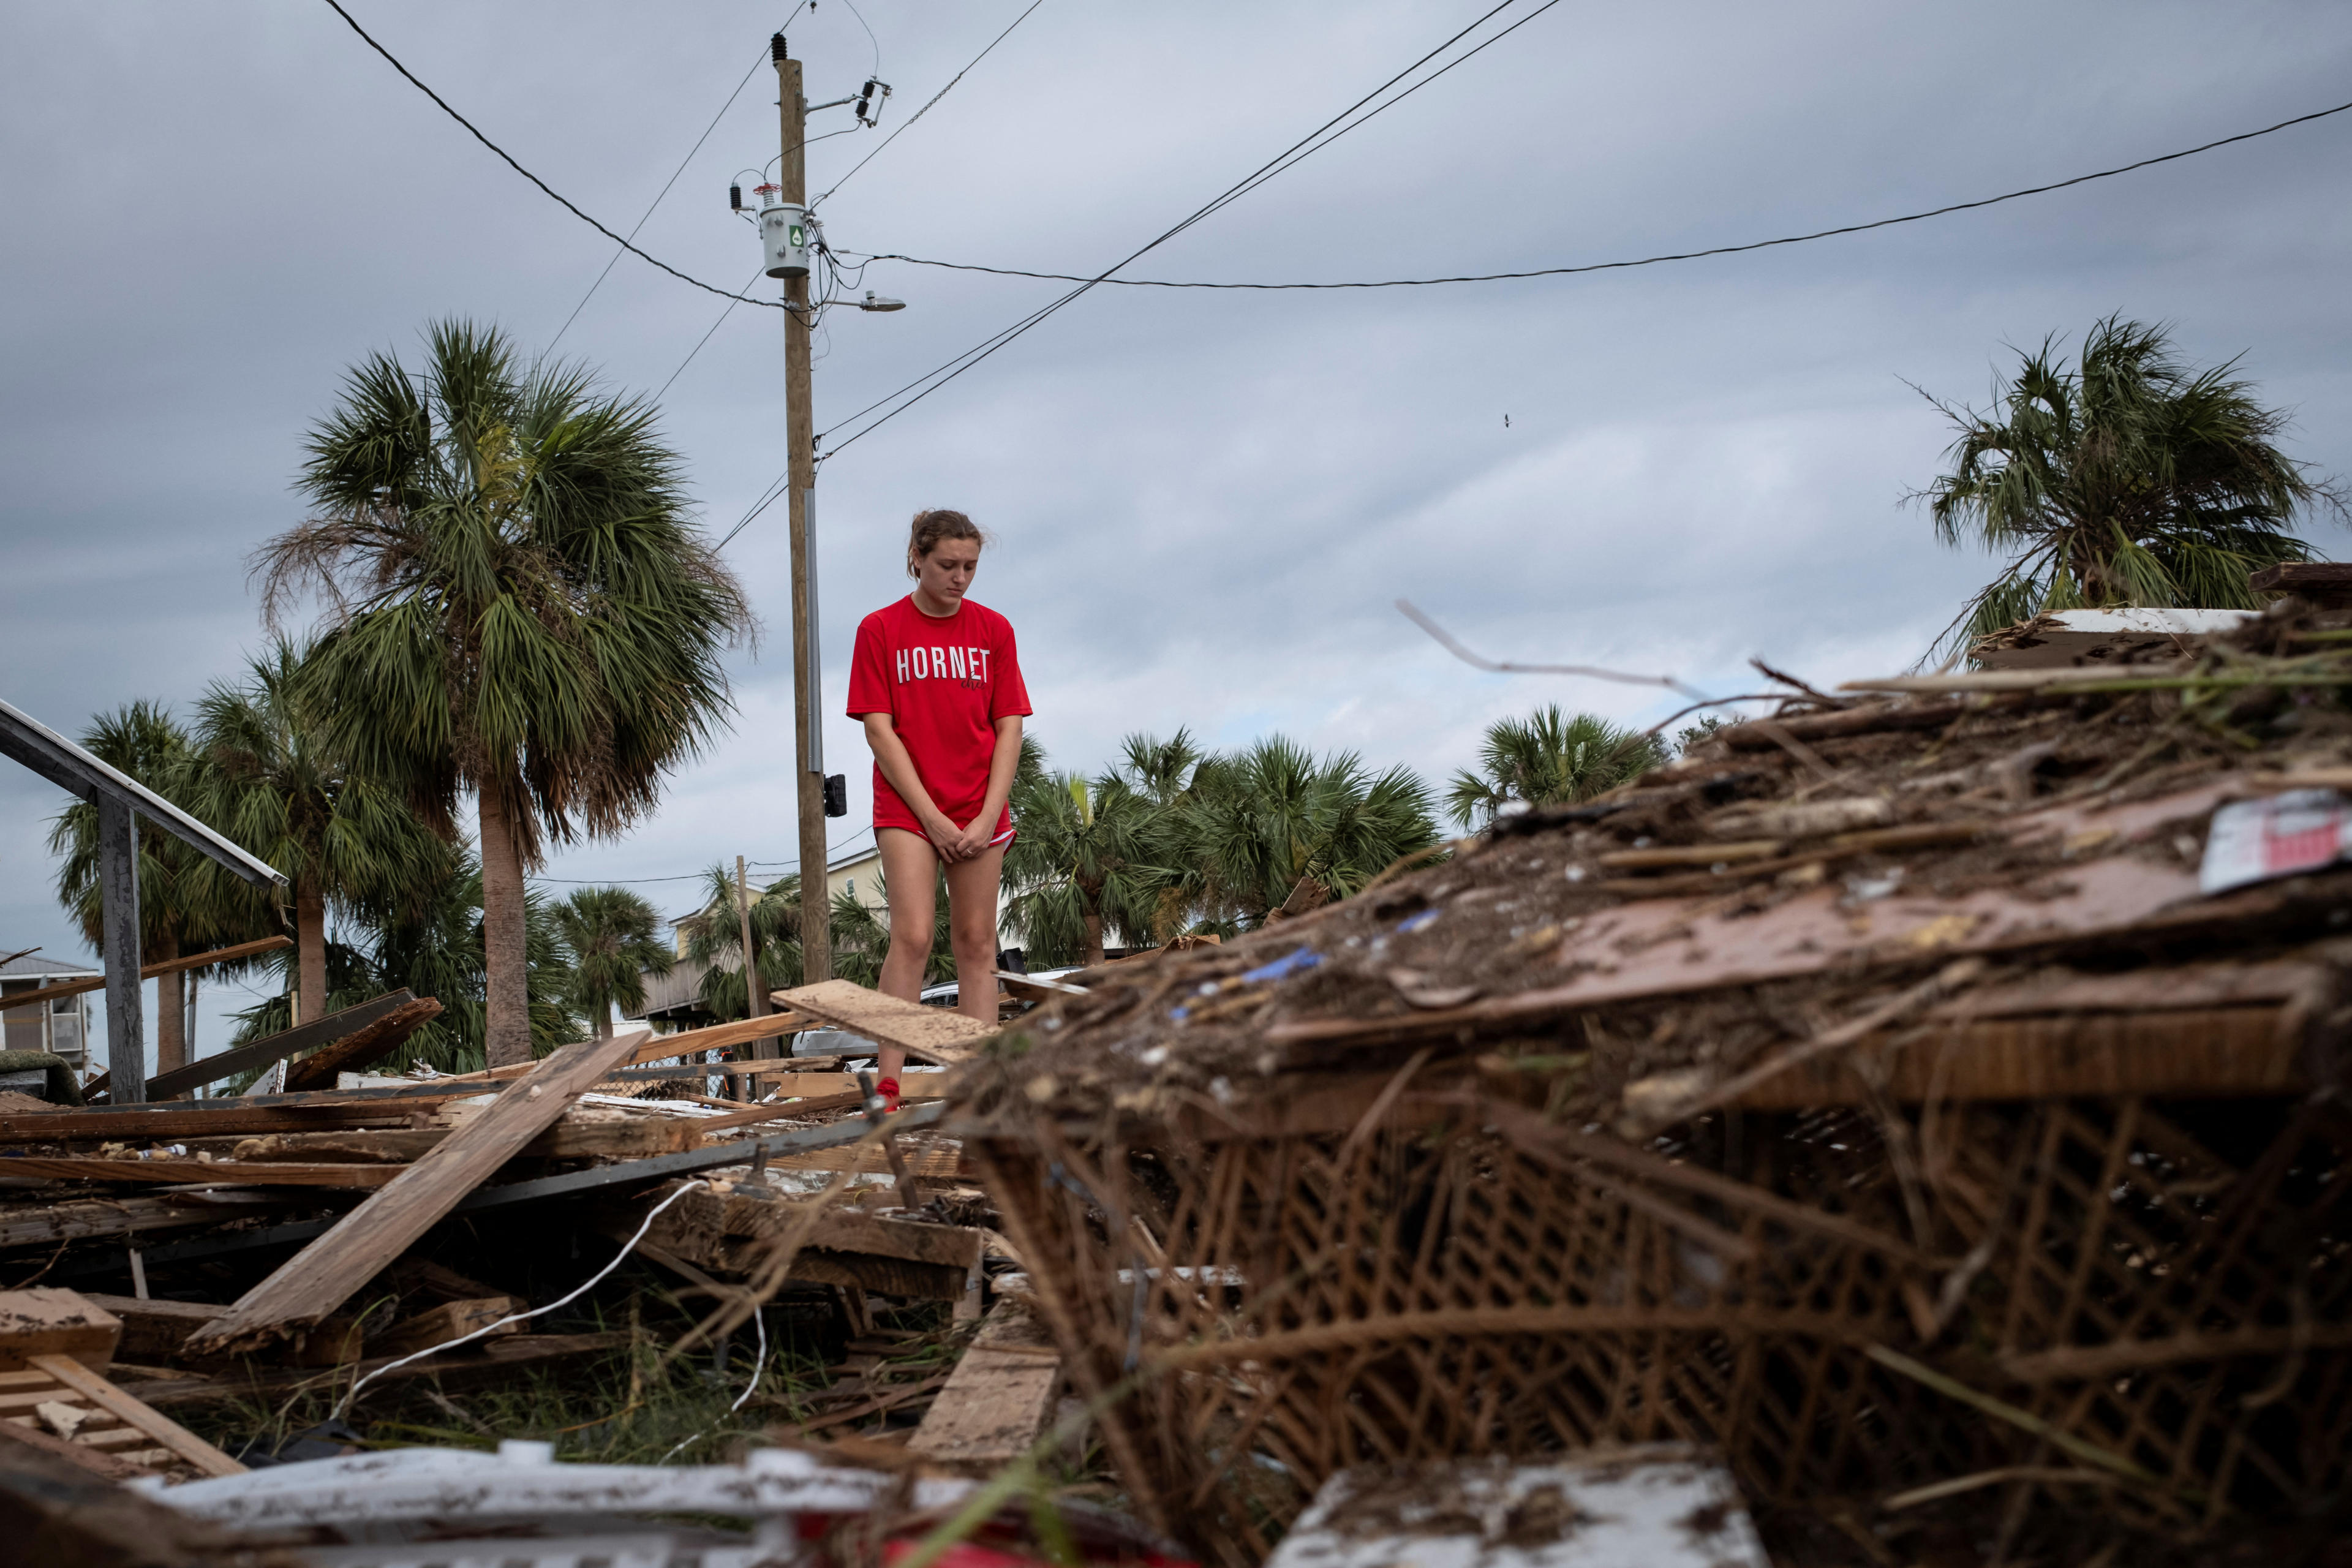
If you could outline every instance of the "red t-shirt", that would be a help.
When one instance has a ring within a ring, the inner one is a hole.
[[[865,617],[857,630],[848,690],[847,714],[888,713],[934,805],[960,826],[968,826],[985,802],[998,718],[1033,712],[1018,665],[1013,629],[1003,616],[966,598],[953,616],[934,618],[917,608],[910,595]],[[873,775],[875,826],[923,832],[921,822],[884,777],[878,763]],[[1001,816],[993,837],[1003,841],[1012,830],[1009,806]]]

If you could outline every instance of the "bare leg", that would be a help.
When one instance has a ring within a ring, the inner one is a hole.
[[[889,904],[890,947],[881,970],[880,992],[909,1001],[918,1000],[931,948],[936,906],[937,852],[925,837],[901,828],[877,828],[877,838]],[[885,1047],[879,1053],[879,1077],[896,1079],[903,1064],[904,1052]]]
[[[998,900],[1004,847],[999,845],[970,860],[945,867],[950,908],[950,931],[959,981],[959,1011],[994,1027],[998,1011],[998,986],[994,975],[998,948]]]

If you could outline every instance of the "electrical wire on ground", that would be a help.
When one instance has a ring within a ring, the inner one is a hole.
[[[709,1185],[704,1179],[688,1180],[649,1211],[638,1227],[608,1264],[567,1295],[544,1306],[512,1313],[481,1328],[391,1362],[356,1379],[333,1413],[338,1420],[349,1411],[362,1389],[376,1378],[401,1366],[479,1339],[504,1327],[551,1311],[574,1300],[614,1271],[642,1240],[658,1215],[691,1191]]]
[[[1860,233],[1986,207],[2116,176],[2245,142],[2352,110],[2352,101],[2189,148],[2048,184],[1901,216],[1775,238],[1623,260],[1485,274],[1339,282],[1223,282],[1108,278],[1096,280],[1123,287],[1201,289],[1271,290],[1360,289],[1433,286],[1525,279],[1621,269],[1748,252]],[[1089,281],[1078,275],[987,267],[887,253],[866,256],[866,261],[898,261],[919,266],[1049,280]]]
[[[961,354],[848,416],[852,423],[879,409],[886,410],[824,450],[819,460],[831,457],[899,416],[1084,295],[1109,276],[1313,153],[1559,4],[1561,0],[1547,0],[1533,12],[1367,111],[1364,107],[1518,1],[1504,0],[1262,164],[1183,219],[1110,267]]]
[[[1033,0],[1031,4],[1001,33],[928,100],[861,160],[808,205],[812,212],[920,119],[1042,4],[1044,0]]]

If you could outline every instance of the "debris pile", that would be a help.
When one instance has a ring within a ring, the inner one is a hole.
[[[369,1404],[412,1387],[449,1413],[445,1439],[493,1433],[442,1391],[479,1390],[561,1362],[628,1356],[632,1385],[680,1354],[709,1352],[738,1431],[772,1423],[775,1440],[831,1454],[825,1486],[887,1489],[887,1511],[858,1504],[859,1529],[929,1527],[900,1469],[950,1477],[998,1468],[1034,1444],[1058,1395],[1058,1359],[1017,1300],[987,1316],[990,1276],[1015,1267],[955,1142],[926,1131],[943,1108],[920,1097],[885,1118],[835,1058],[756,1059],[752,1041],[830,1026],[951,1061],[982,1026],[838,984],[776,994],[789,1013],[660,1037],[640,1031],[565,1047],[536,1063],[464,1076],[373,1077],[362,1070],[429,1010],[402,994],[335,1016],[342,1034],[313,1029],[197,1063],[201,1073],[248,1072],[298,1048],[292,1080],[313,1081],[320,1055],[338,1064],[330,1087],[218,1099],[138,1102],[64,1107],[25,1097],[0,1108],[0,1258],[15,1266],[0,1298],[0,1440],[110,1481],[154,1478],[163,1501],[237,1525],[259,1499],[284,1521],[302,1484],[243,1485],[248,1467],[347,1454],[364,1435],[336,1418],[289,1441],[226,1452],[173,1420],[235,1427],[237,1412],[319,1405],[365,1425]],[[648,1268],[705,1315],[683,1338],[646,1345],[632,1297]],[[345,1478],[423,1495],[476,1458],[437,1452]],[[785,1367],[768,1329],[814,1306],[829,1326],[811,1344],[839,1360]],[[584,1331],[572,1304],[628,1264],[638,1282],[604,1297],[609,1327]],[[693,1092],[713,1077],[766,1086],[774,1098],[743,1104]],[[770,1499],[747,1510],[771,1531],[801,1506]],[[887,1475],[837,1470],[850,1451],[892,1459]],[[598,1420],[625,1420],[635,1396],[614,1393]],[[200,1476],[240,1483],[201,1494],[182,1485]],[[513,1462],[545,1465],[544,1445],[522,1444]],[[349,1541],[404,1514],[396,1500]],[[449,1256],[477,1259],[486,1279],[448,1265]],[[570,1289],[518,1285],[554,1273]]]
[[[2094,1521],[2185,1541],[2229,1521],[2328,1519],[2352,1476],[2352,1289],[2346,1262],[2352,1125],[2339,1100],[2352,942],[2352,631],[2295,600],[2221,636],[2151,641],[2051,668],[1906,677],[1793,699],[1599,800],[1507,817],[1453,857],[1222,947],[1107,968],[1000,1036],[956,1082],[961,1133],[1142,1518],[1223,1563],[1254,1564],[1325,1480],[1353,1466],[1672,1440],[1719,1448],[1770,1531],[1861,1519],[1875,1550],[1961,1511],[1983,1552],[2061,1551]]]

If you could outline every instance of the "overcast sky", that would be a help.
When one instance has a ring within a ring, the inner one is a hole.
[[[2324,472],[2351,473],[2351,113],[2112,181],[1863,236],[1635,270],[1442,289],[1279,294],[1101,289],[824,466],[819,479],[828,752],[865,826],[870,776],[856,730],[838,714],[856,619],[899,594],[906,520],[923,506],[961,507],[994,533],[973,594],[1015,623],[1041,737],[1058,764],[1094,768],[1128,731],[1184,726],[1223,746],[1276,731],[1444,779],[1494,719],[1551,699],[1624,718],[1664,716],[1663,692],[1479,673],[1448,658],[1391,607],[1409,595],[1488,656],[1673,673],[1712,694],[1752,689],[1751,654],[1826,683],[1908,665],[1992,564],[1939,551],[1907,493],[1933,478],[1948,433],[1916,390],[1980,403],[2010,351],[2115,312],[2170,323],[2187,357],[2242,360],[2267,398],[2297,410],[2292,449]],[[288,481],[345,367],[377,348],[415,357],[425,322],[464,314],[542,350],[580,304],[614,248],[467,136],[317,0],[58,5],[16,0],[1,11],[0,694],[68,734],[134,697],[185,706],[259,646],[249,552],[302,515]],[[1575,265],[1766,238],[1982,197],[2187,147],[2343,101],[2352,69],[2352,8],[2325,4],[1601,5],[1566,0],[1454,72],[1134,265],[1138,278],[1326,281]],[[834,247],[1062,273],[1108,267],[1481,13],[1486,4],[1044,4],[821,211]],[[346,3],[382,43],[536,174],[615,229],[633,226],[755,63],[784,5]],[[556,345],[661,404],[707,526],[723,533],[783,468],[780,312],[739,306],[680,372],[723,303],[625,256]],[[728,546],[769,627],[734,663],[737,721],[628,837],[558,855],[551,878],[678,877],[740,852],[779,869],[793,857],[787,545],[779,505]],[[882,124],[812,148],[811,187],[824,191],[967,64],[1027,0],[824,0],[790,28],[816,102],[878,74],[896,87]],[[876,263],[864,280],[908,310],[832,315],[817,349],[820,430],[1053,298],[1059,285]],[[756,235],[725,209],[729,180],[776,153],[773,77],[761,65],[637,237],[641,247],[700,279],[739,288],[758,265]],[[46,832],[65,796],[20,769],[0,766],[0,945],[89,958],[57,910]],[[644,885],[673,914],[686,884]],[[226,1037],[210,1005],[200,1047]]]

